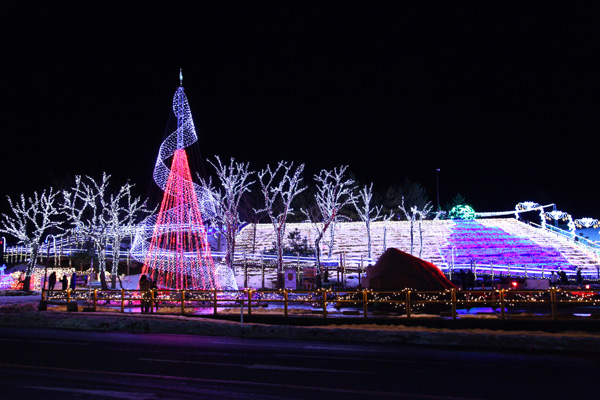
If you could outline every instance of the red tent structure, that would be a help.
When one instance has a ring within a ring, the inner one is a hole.
[[[395,291],[405,289],[428,290],[442,290],[456,288],[445,276],[438,267],[431,263],[409,254],[395,248],[390,248],[381,256],[375,265],[366,268],[366,277],[363,281],[363,286],[367,287],[372,290],[377,290],[386,291],[391,290]]]

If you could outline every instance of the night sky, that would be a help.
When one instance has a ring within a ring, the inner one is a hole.
[[[72,175],[110,173],[116,183],[131,179],[144,197],[151,187],[153,166],[168,123],[172,97],[178,85],[179,68],[183,68],[184,84],[200,140],[198,146],[204,158],[232,156],[258,169],[282,159],[306,164],[305,181],[321,169],[346,164],[362,183],[374,182],[376,191],[408,179],[422,183],[435,207],[437,167],[442,207],[460,192],[477,211],[511,210],[519,201],[552,202],[575,218],[600,216],[596,193],[598,156],[600,73],[597,10],[523,2],[508,6],[496,1],[467,6],[408,5],[403,2],[187,2],[195,6],[180,7],[177,2],[112,2],[36,2],[3,2],[0,8],[1,51],[0,128],[2,133],[0,194],[14,196],[58,185]],[[8,203],[2,198],[0,210],[4,211]]]

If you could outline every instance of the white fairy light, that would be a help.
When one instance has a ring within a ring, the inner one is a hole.
[[[361,220],[365,223],[367,234],[367,254],[369,259],[372,259],[371,233],[371,222],[374,222],[381,218],[385,221],[387,221],[393,217],[393,212],[386,216],[380,216],[383,207],[382,205],[373,207],[371,209],[371,202],[373,194],[373,182],[369,186],[365,185],[359,192],[358,196],[353,199],[354,206]]]
[[[554,220],[558,221],[561,220],[565,221],[569,218],[567,213],[562,211],[554,210],[555,211],[547,212],[545,213],[545,217],[549,220]]]
[[[43,191],[40,195],[35,191],[33,197],[25,197],[22,193],[18,202],[13,202],[11,198],[7,196],[13,215],[2,214],[2,219],[0,223],[0,232],[6,233],[13,236],[17,239],[19,244],[23,244],[27,250],[29,257],[29,262],[25,272],[26,280],[24,290],[30,290],[30,279],[33,274],[42,243],[46,234],[52,229],[58,229],[61,222],[57,219],[61,214],[57,206],[58,200],[57,201],[58,192],[54,192],[51,187],[49,191]],[[55,237],[63,236],[61,234],[53,233]]]
[[[530,201],[525,201],[527,202],[522,202],[518,203],[515,207],[516,212],[515,213],[515,218],[519,220],[519,212],[528,211],[536,209],[540,207],[538,203]]]
[[[598,219],[586,217],[584,218],[576,219],[574,222],[577,227],[580,228],[596,228],[600,227],[600,222]]]
[[[258,173],[259,182],[264,199],[264,208],[254,211],[257,213],[262,212],[266,212],[273,226],[276,236],[277,264],[278,286],[283,286],[283,251],[287,217],[293,214],[293,210],[291,204],[294,198],[306,189],[306,187],[299,187],[302,180],[301,175],[304,169],[305,165],[301,164],[293,171],[293,162],[280,161],[274,170],[269,165]]]
[[[339,211],[347,204],[353,202],[354,196],[353,192],[354,188],[354,180],[345,178],[344,174],[349,166],[341,166],[340,169],[336,168],[332,171],[323,170],[317,175],[313,175],[317,184],[315,198],[319,216],[306,210],[301,210],[311,222],[316,233],[316,237],[315,242],[317,275],[321,274],[321,252],[320,243],[326,231],[338,216]]]
[[[205,190],[212,193],[215,200],[215,216],[211,222],[215,226],[219,228],[224,228],[227,248],[226,257],[228,267],[233,271],[233,263],[235,248],[235,242],[238,229],[240,225],[239,208],[239,204],[243,194],[250,191],[249,187],[255,182],[247,180],[254,172],[249,170],[249,163],[240,163],[231,158],[229,166],[223,165],[219,157],[215,155],[216,163],[208,162],[215,168],[220,185],[219,189],[213,188],[211,180],[200,179],[202,185]]]

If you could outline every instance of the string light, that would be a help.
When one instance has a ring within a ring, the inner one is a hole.
[[[465,205],[457,205],[451,209],[449,214],[449,218],[455,220],[471,220],[475,219],[476,214],[472,207]]]
[[[597,219],[586,217],[584,218],[578,219],[574,221],[575,225],[579,228],[599,228],[600,226],[600,221]]]
[[[173,101],[173,110],[177,119],[177,129],[161,144],[154,172],[154,178],[157,184],[164,192],[159,211],[156,215],[146,220],[138,229],[133,251],[136,257],[143,256],[144,265],[142,273],[157,281],[159,286],[173,288],[180,290],[197,289],[218,289],[232,287],[235,283],[232,274],[223,269],[221,280],[213,262],[203,218],[214,217],[214,208],[211,193],[193,181],[185,148],[197,141],[197,137],[187,99],[181,85],[175,93]],[[165,160],[172,156],[171,169],[166,166]]]

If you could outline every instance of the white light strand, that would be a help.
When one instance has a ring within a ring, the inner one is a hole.
[[[597,219],[586,217],[584,218],[576,219],[574,222],[577,227],[580,228],[599,228],[600,226],[600,221]]]

